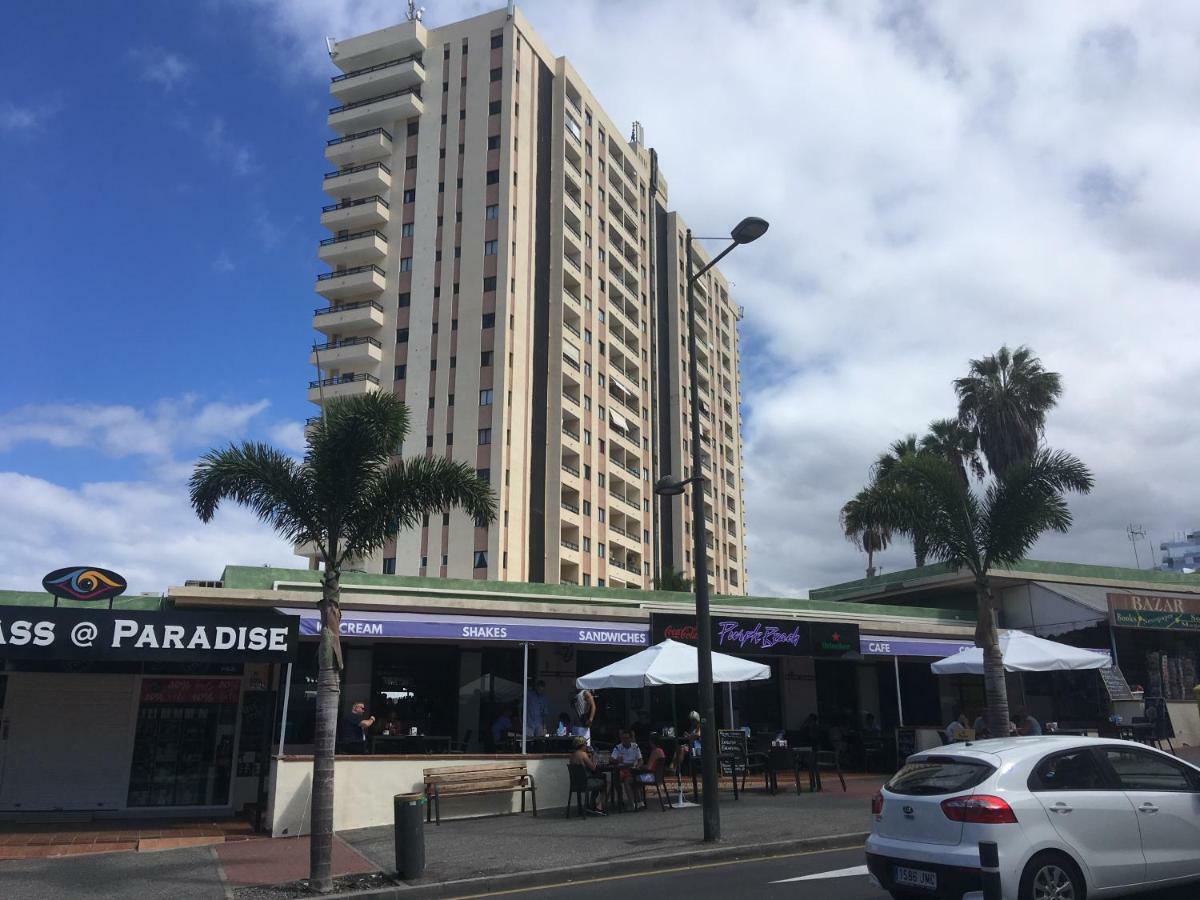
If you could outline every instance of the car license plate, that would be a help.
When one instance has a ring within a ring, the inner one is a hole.
[[[893,881],[897,886],[912,887],[933,891],[937,889],[937,876],[936,872],[898,866],[894,867]]]

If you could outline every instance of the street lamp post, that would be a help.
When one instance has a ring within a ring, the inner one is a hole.
[[[696,281],[736,247],[754,241],[767,231],[769,224],[761,218],[749,217],[742,220],[730,233],[732,243],[700,270],[694,272],[693,235],[689,228],[685,240],[688,314],[688,328],[691,460],[689,477],[679,482],[667,476],[656,483],[655,492],[661,495],[679,495],[691,484],[692,490],[692,553],[698,649],[697,657],[701,722],[704,738],[704,749],[701,755],[702,767],[704,842],[720,841],[721,833],[718,791],[719,779],[714,690],[712,671],[712,644],[704,513],[704,479],[702,465],[699,389],[698,385],[695,286]]]

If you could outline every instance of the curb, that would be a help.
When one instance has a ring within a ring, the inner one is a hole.
[[[688,865],[768,858],[797,852],[856,848],[862,846],[868,835],[867,831],[747,845],[720,846],[647,857],[622,860],[619,873],[614,873],[612,861],[598,862],[564,868],[545,869],[423,884],[401,884],[373,890],[325,895],[324,900],[416,900],[420,898],[452,898],[578,882],[601,877],[641,875]]]

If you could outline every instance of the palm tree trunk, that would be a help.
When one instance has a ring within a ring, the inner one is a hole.
[[[915,563],[916,567],[921,567],[925,565],[928,553],[927,541],[925,536],[922,532],[914,531],[912,539]]]
[[[340,572],[338,567],[329,565],[328,560],[322,578],[322,597],[320,605],[322,624],[318,661],[315,734],[311,801],[310,880],[317,891],[324,893],[332,890],[332,853],[334,798],[334,759],[340,692]]]
[[[977,622],[975,640],[976,646],[983,648],[984,666],[984,682],[988,729],[993,737],[1006,737],[1009,732],[1009,710],[1005,674],[996,625],[994,600],[988,579],[984,578],[976,582],[977,598]]]
[[[866,576],[868,579],[873,577],[875,573],[875,568],[873,564],[873,557],[874,551],[868,547],[867,551],[868,555],[868,564],[866,570]]]

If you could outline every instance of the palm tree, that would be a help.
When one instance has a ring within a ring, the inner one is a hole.
[[[957,419],[947,418],[930,422],[928,433],[920,441],[920,452],[934,454],[947,460],[958,470],[965,483],[971,474],[980,479],[984,478],[985,472],[978,453],[978,440],[976,434],[964,426]]]
[[[902,460],[915,456],[922,452],[921,443],[915,434],[911,434],[892,442],[887,451],[879,456],[871,470],[872,482],[868,487],[868,491],[893,490],[897,487],[890,479],[891,474]],[[911,519],[894,520],[880,519],[881,524],[886,522],[891,530],[908,536],[913,545],[914,561],[917,568],[925,565],[928,553],[920,516]],[[877,502],[872,504],[876,510],[895,507],[881,507]],[[860,495],[857,499],[862,503],[871,498]],[[908,509],[907,503],[903,508]]]
[[[991,471],[999,476],[1017,462],[1032,457],[1039,445],[1048,411],[1055,406],[1062,391],[1060,374],[1045,370],[1040,360],[1028,347],[1022,346],[1011,352],[1005,345],[994,355],[970,361],[970,374],[953,382],[959,399],[958,421],[977,435],[978,443]]]
[[[305,457],[299,462],[267,445],[249,442],[206,453],[196,465],[190,481],[191,503],[201,521],[211,522],[221,501],[228,499],[247,507],[290,543],[315,545],[323,564],[320,607],[322,626],[319,649],[311,808],[310,879],[319,892],[332,890],[331,860],[333,828],[334,746],[340,689],[340,575],[345,564],[374,554],[400,530],[419,526],[425,516],[458,507],[481,522],[495,518],[495,500],[490,488],[468,465],[441,458],[395,459],[409,428],[406,406],[392,394],[380,392],[326,402],[322,417],[307,429]]]
[[[681,573],[676,571],[670,566],[666,566],[660,575],[654,579],[654,589],[659,591],[682,592],[692,592],[692,582]]]
[[[840,514],[840,523],[846,538],[859,549],[868,554],[866,573],[867,578],[873,577],[876,571],[873,562],[874,555],[886,549],[892,538],[892,530],[888,523],[874,516],[875,503],[871,493],[872,487],[867,487],[842,507]]]
[[[932,454],[917,454],[900,461],[889,476],[905,490],[887,492],[879,501],[893,506],[892,517],[923,516],[926,543],[933,558],[972,572],[977,600],[976,646],[983,648],[985,689],[988,711],[988,727],[993,735],[1008,734],[1008,703],[995,617],[996,605],[989,574],[993,567],[1019,563],[1041,534],[1050,530],[1066,533],[1073,520],[1064,496],[1068,492],[1089,493],[1094,479],[1083,463],[1069,453],[1042,449],[1008,466],[1002,474],[996,474],[980,495],[948,460]]]

